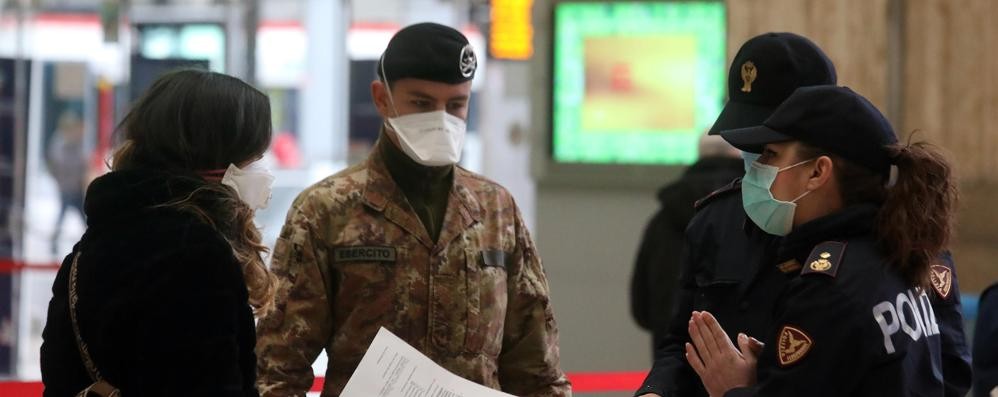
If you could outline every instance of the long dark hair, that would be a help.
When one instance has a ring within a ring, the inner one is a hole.
[[[927,285],[930,267],[947,248],[953,234],[955,213],[959,197],[958,187],[950,162],[940,149],[926,142],[916,142],[907,144],[895,144],[886,148],[897,168],[896,180],[892,186],[888,186],[889,176],[881,175],[847,160],[802,143],[799,153],[801,158],[813,158],[823,155],[831,157],[843,204],[847,206],[862,203],[880,204],[877,221],[876,234],[878,243],[885,253],[889,264],[911,285]]]
[[[274,294],[274,278],[267,270],[261,256],[267,249],[261,242],[260,232],[253,223],[254,212],[240,200],[234,190],[220,183],[208,182],[196,176],[198,172],[225,169],[230,163],[239,165],[258,159],[269,147],[271,136],[270,104],[266,95],[237,78],[204,70],[185,69],[168,73],[160,77],[133,106],[118,127],[120,142],[112,156],[111,165],[112,170],[143,169],[156,169],[184,178],[189,178],[199,185],[189,196],[161,205],[193,214],[220,232],[231,245],[234,255],[241,264],[250,296],[250,302],[259,313],[271,308]]]

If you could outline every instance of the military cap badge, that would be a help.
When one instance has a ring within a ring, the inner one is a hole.
[[[471,45],[467,44],[461,49],[459,68],[462,75],[466,78],[471,77],[474,73],[477,67],[477,57]]]

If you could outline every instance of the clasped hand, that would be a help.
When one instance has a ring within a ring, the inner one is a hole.
[[[710,313],[693,311],[689,324],[689,333],[693,343],[686,343],[686,358],[703,383],[705,388],[711,397],[722,396],[731,389],[754,385],[756,381],[756,365],[763,346],[761,342],[742,333],[738,335],[738,348],[736,348],[718,322]]]

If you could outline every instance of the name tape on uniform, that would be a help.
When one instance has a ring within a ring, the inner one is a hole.
[[[362,261],[367,262],[395,262],[397,259],[397,251],[395,247],[381,246],[355,246],[351,247],[334,248],[334,262],[358,262]]]

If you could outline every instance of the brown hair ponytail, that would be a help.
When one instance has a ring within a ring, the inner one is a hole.
[[[929,267],[947,247],[953,232],[953,221],[958,200],[958,188],[948,159],[934,146],[924,142],[896,146],[888,147],[897,168],[895,185],[887,188],[884,201],[877,221],[877,237],[891,265],[911,284],[924,284],[927,279]]]

